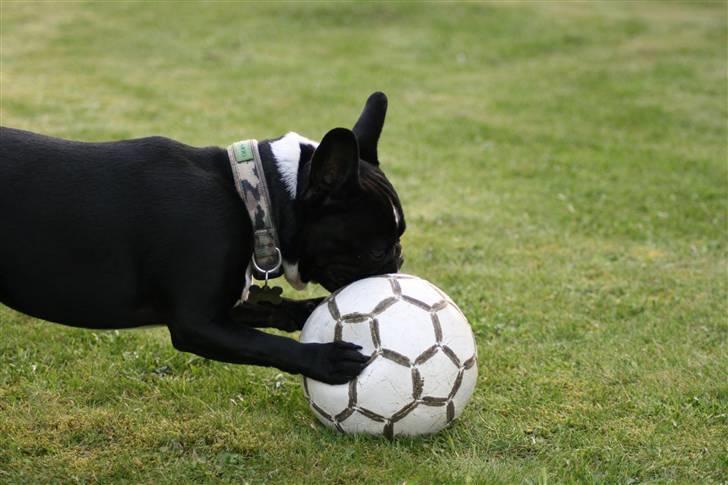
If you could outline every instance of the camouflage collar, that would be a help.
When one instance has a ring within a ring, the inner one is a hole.
[[[248,211],[254,231],[254,250],[251,262],[253,276],[260,281],[281,276],[282,272],[282,258],[277,231],[273,220],[271,200],[256,140],[251,139],[237,142],[229,146],[227,150],[236,188]]]

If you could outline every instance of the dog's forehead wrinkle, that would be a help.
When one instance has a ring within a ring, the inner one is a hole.
[[[303,151],[301,146],[307,146],[315,149],[319,144],[294,132],[290,132],[277,140],[271,142],[271,148],[279,173],[288,192],[291,197],[295,198],[296,194],[298,177],[298,169],[301,162],[301,158]]]

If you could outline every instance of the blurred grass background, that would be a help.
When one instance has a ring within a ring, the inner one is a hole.
[[[240,138],[270,138],[293,130],[315,139],[334,126],[352,126],[368,93],[381,89],[389,95],[390,110],[380,144],[383,167],[401,194],[409,227],[404,239],[407,271],[428,278],[449,293],[471,319],[479,344],[479,387],[460,421],[438,436],[393,442],[332,434],[316,424],[303,399],[298,378],[267,369],[219,364],[174,351],[164,328],[97,333],[47,324],[0,307],[0,482],[246,482],[257,483],[436,482],[722,482],[728,475],[728,370],[726,306],[727,122],[727,8],[725,2],[534,2],[450,3],[16,2],[0,1],[0,120],[2,124],[73,139],[106,140],[160,134],[194,145],[226,145]]]

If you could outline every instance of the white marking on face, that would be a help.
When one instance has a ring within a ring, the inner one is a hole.
[[[298,170],[299,166],[301,153],[300,144],[309,145],[316,148],[319,144],[294,132],[289,132],[280,139],[271,143],[271,148],[279,174],[291,198],[295,199],[297,191]]]
[[[284,274],[286,279],[291,286],[295,289],[300,291],[306,288],[307,284],[301,280],[301,277],[298,268],[298,262],[294,263],[296,264],[289,263],[284,260],[283,262]]]
[[[395,219],[395,225],[398,230],[400,226],[400,217],[396,207],[393,203],[392,205],[393,211]]]

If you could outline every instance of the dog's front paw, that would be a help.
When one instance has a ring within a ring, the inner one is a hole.
[[[271,310],[271,320],[276,322],[276,328],[292,332],[297,331],[302,329],[312,312],[320,305],[324,298],[314,298],[303,300],[284,300],[283,304],[275,307],[268,305]]]
[[[308,354],[311,358],[311,363],[302,373],[308,377],[329,384],[343,384],[357,376],[367,365],[369,357],[359,352],[360,346],[347,342],[338,341],[324,344],[311,343],[306,345]]]
[[[311,314],[324,300],[325,298],[321,297],[319,298],[315,298],[297,301],[297,305],[291,313],[291,319],[296,330],[301,330]]]

